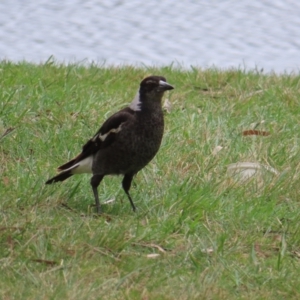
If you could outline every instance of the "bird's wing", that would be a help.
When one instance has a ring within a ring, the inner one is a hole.
[[[114,142],[118,134],[122,129],[122,127],[131,122],[133,118],[133,114],[134,112],[130,109],[126,108],[116,113],[109,118],[104,123],[94,136],[82,147],[82,152],[73,159],[57,168],[61,171],[68,169],[80,161],[96,153],[96,152],[109,146]]]

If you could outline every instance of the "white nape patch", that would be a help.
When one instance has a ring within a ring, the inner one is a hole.
[[[114,128],[109,131],[106,133],[102,135],[100,133],[98,136],[101,141],[104,142],[107,136],[111,133],[117,133],[121,131],[122,127],[122,126],[124,122],[120,124],[118,128]]]
[[[91,156],[88,157],[82,160],[73,166],[63,171],[63,173],[70,171],[71,171],[72,174],[90,173],[92,173],[92,167],[93,157]]]
[[[135,97],[131,103],[129,107],[130,108],[135,111],[141,111],[141,104],[139,91],[138,91]]]

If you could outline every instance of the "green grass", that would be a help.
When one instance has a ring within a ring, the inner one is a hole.
[[[0,66],[0,244],[0,299],[300,299],[300,205],[299,201],[300,137],[299,125],[300,107],[300,75],[263,74],[255,71],[202,69],[180,70],[171,66],[162,68],[106,67],[71,65],[65,66],[50,62],[36,66],[25,62],[17,64],[1,61]],[[85,142],[92,136],[107,117],[132,101],[141,79],[150,74],[163,75],[177,88],[165,96],[172,102],[172,110],[165,114],[166,127],[162,146],[156,158],[137,175],[131,194],[139,212],[134,213],[121,187],[121,177],[106,177],[99,188],[102,203],[115,197],[114,203],[103,205],[104,216],[95,217],[93,196],[88,175],[76,176],[61,184],[45,186],[44,181],[55,174],[55,168],[78,153]],[[276,168],[281,175],[241,184],[228,177],[226,170],[229,164],[243,161],[257,162]],[[270,136],[243,136],[242,132],[253,128],[269,132]],[[224,148],[214,154],[217,145]]]

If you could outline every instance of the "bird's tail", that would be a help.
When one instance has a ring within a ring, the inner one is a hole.
[[[63,181],[72,176],[71,170],[65,172],[63,172],[46,181],[45,185],[46,184],[51,184],[59,181]]]
[[[92,167],[93,157],[91,156],[86,157],[77,162],[76,161],[79,156],[78,157],[59,167],[58,170],[61,171],[60,173],[47,181],[46,180],[46,184],[51,184],[59,181],[63,181],[75,174],[88,173],[92,173]]]

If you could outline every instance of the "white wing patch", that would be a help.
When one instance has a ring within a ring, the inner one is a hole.
[[[135,97],[131,103],[129,107],[134,111],[141,111],[141,104],[139,91],[138,91]]]
[[[92,139],[94,140],[92,141],[95,141],[97,137],[98,138],[103,142],[104,142],[107,137],[110,133],[117,133],[121,131],[122,127],[122,126],[124,123],[124,122],[120,124],[119,127],[115,128],[113,128],[106,133],[104,134],[100,134],[100,133]]]

